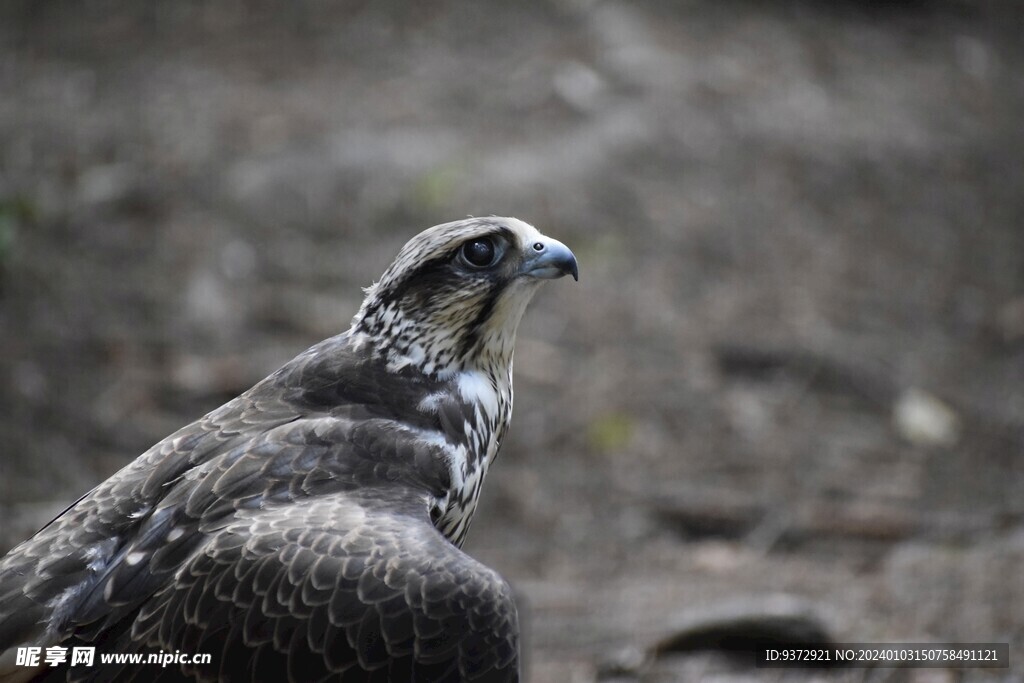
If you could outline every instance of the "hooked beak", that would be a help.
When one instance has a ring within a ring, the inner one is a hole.
[[[578,282],[578,267],[576,259],[571,250],[560,242],[551,238],[543,237],[526,247],[522,273],[540,279],[554,279],[571,274]]]

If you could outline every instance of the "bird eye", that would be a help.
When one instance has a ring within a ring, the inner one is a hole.
[[[496,260],[497,251],[492,240],[487,238],[479,238],[467,242],[462,246],[461,253],[463,260],[470,265],[477,268],[484,268],[494,264]]]

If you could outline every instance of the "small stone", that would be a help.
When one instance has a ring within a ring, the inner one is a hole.
[[[605,656],[599,664],[597,674],[599,680],[606,680],[619,677],[636,675],[646,663],[647,658],[644,652],[637,647],[627,646],[612,651]]]
[[[952,446],[959,440],[960,430],[960,420],[955,411],[935,396],[917,388],[911,388],[903,393],[896,402],[893,411],[893,422],[900,435],[912,443],[924,446]]]
[[[726,573],[738,569],[744,563],[744,557],[737,544],[715,541],[709,541],[697,545],[693,550],[693,561],[696,566],[711,573]]]

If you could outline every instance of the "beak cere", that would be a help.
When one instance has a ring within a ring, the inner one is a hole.
[[[554,279],[567,275],[572,275],[574,279],[578,281],[578,267],[576,259],[571,250],[560,242],[554,239],[544,237],[526,246],[522,274],[541,279]]]

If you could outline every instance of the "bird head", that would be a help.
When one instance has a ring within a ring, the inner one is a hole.
[[[541,282],[570,274],[578,280],[578,267],[573,253],[561,242],[545,236],[530,225],[514,218],[470,218],[436,226],[413,237],[401,250],[379,281],[366,290],[366,297],[353,322],[353,331],[385,358],[392,370],[411,366],[426,374],[444,376],[471,368],[495,370],[510,365],[516,330],[526,307]]]

